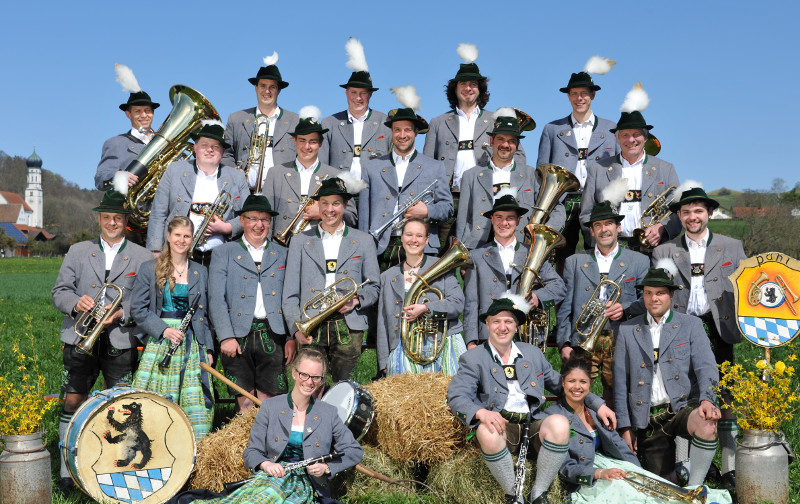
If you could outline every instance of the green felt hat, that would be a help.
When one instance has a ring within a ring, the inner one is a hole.
[[[150,106],[154,110],[158,108],[160,104],[152,101],[150,97],[147,93],[143,91],[129,93],[130,94],[127,102],[119,105],[119,109],[123,111],[127,111],[132,106]]]
[[[695,201],[701,201],[708,205],[712,211],[719,207],[719,202],[709,197],[702,187],[694,187],[683,192],[680,197],[680,200],[669,205],[669,210],[674,213],[678,212],[682,206]]]
[[[321,185],[318,192],[310,197],[318,202],[322,196],[326,196],[337,195],[343,197],[347,201],[354,196],[349,192],[344,180],[335,176],[334,178],[328,178],[321,181]]]
[[[249,211],[264,212],[274,217],[280,214],[273,210],[267,198],[262,195],[250,194],[246,199],[241,209],[234,212],[237,217]]]
[[[642,279],[641,283],[636,285],[636,288],[643,288],[647,286],[652,287],[667,287],[673,291],[679,288],[675,285],[671,275],[666,269],[660,268],[654,268],[650,267],[646,276]]]
[[[205,124],[196,132],[190,135],[192,139],[196,142],[200,137],[204,137],[219,141],[224,150],[231,146],[224,140],[224,129],[221,124],[213,123],[215,124]]]
[[[93,211],[100,212],[124,214],[128,215],[132,213],[128,206],[125,195],[113,189],[110,189],[104,193],[101,203],[97,207],[93,208]]]
[[[329,131],[328,129],[322,127],[321,122],[316,118],[310,117],[300,119],[294,131],[289,133],[292,137],[314,133],[318,133],[323,134]]]
[[[372,80],[369,71],[353,71],[347,83],[339,85],[341,87],[346,89],[352,87],[366,89],[372,92],[379,90],[373,86]]]
[[[264,79],[273,80],[278,82],[279,89],[283,89],[289,86],[288,82],[282,80],[281,74],[277,66],[273,64],[264,67],[260,67],[256,76],[248,79],[248,80],[253,86],[257,85],[259,80]]]
[[[625,218],[624,215],[620,215],[615,208],[614,209],[609,201],[601,201],[603,202],[596,203],[592,209],[589,220],[584,223],[587,227],[591,227],[592,223],[597,221],[610,219],[614,220],[618,223],[622,222]]]
[[[501,189],[494,201],[492,209],[483,213],[483,216],[490,218],[497,211],[515,211],[519,217],[525,214],[529,211],[527,208],[521,207],[518,203],[514,193],[507,193],[507,191],[516,190],[516,188],[511,188],[509,189]]]
[[[526,303],[522,306],[518,305],[525,299],[520,297],[521,301],[515,301],[506,296],[494,299],[485,312],[479,315],[480,322],[485,323],[486,319],[503,311],[510,311],[516,320],[518,325],[524,323],[527,319],[527,313],[529,309],[529,305]]]
[[[410,121],[416,125],[419,134],[423,134],[427,132],[429,128],[428,122],[418,114],[416,114],[412,108],[401,108],[397,109],[393,109],[389,111],[387,119],[384,124],[391,129],[393,123],[399,121]]]
[[[650,130],[654,127],[647,124],[640,111],[634,111],[630,112],[622,112],[620,119],[617,123],[616,127],[608,130],[613,134],[618,131],[628,129],[643,129]]]
[[[479,66],[473,62],[474,63],[461,63],[459,69],[455,76],[451,81],[452,82],[482,81],[487,79],[487,77],[480,74]]]
[[[519,121],[516,116],[512,117],[508,116],[496,116],[494,120],[493,129],[488,135],[493,136],[499,134],[503,134],[515,136],[519,139],[526,138],[521,133]]]
[[[569,93],[570,89],[574,88],[583,87],[587,88],[591,91],[597,91],[602,88],[594,83],[589,73],[583,71],[576,73],[572,73],[567,86],[559,89],[562,93]]]

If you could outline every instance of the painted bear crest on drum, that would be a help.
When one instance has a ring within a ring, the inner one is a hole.
[[[115,461],[116,467],[124,467],[130,464],[132,468],[141,469],[149,462],[152,456],[151,445],[152,441],[141,428],[143,423],[141,404],[136,402],[128,404],[123,404],[118,413],[128,416],[123,422],[119,422],[114,418],[115,410],[114,406],[108,409],[107,418],[110,426],[121,433],[113,437],[108,429],[103,435],[104,439],[111,444],[123,443],[120,450],[123,458]],[[132,463],[138,454],[142,455],[139,463]]]

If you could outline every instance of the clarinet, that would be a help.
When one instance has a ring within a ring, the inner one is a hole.
[[[335,459],[339,459],[343,457],[343,453],[337,452],[333,452],[333,453],[319,457],[315,457],[292,463],[282,463],[286,476],[291,471],[304,468],[319,462],[324,463]],[[255,477],[251,477],[243,480],[229,483],[224,483],[224,491],[231,492],[249,483],[255,479]]]
[[[526,472],[526,461],[529,442],[529,432],[532,414],[528,413],[521,433],[520,442],[520,449],[516,465],[516,469],[514,489],[515,498],[512,504],[523,504],[526,502],[523,495]]]
[[[192,302],[178,329],[180,331],[185,335],[190,325],[192,318],[198,307],[201,295],[202,293],[198,292]],[[169,367],[172,356],[181,343],[173,343],[161,362],[159,364],[159,368],[165,369]]]

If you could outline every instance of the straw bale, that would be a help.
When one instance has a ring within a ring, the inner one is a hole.
[[[375,421],[368,437],[382,451],[398,462],[430,464],[446,460],[464,447],[467,428],[452,415],[446,402],[447,390],[451,378],[441,373],[422,373],[397,375],[373,382],[365,387],[374,395]]]
[[[397,485],[391,485],[385,482],[372,478],[353,469],[350,469],[337,475],[334,481],[334,485],[338,490],[339,495],[345,494],[351,497],[369,494],[377,494],[385,496],[391,494],[406,496],[410,496],[411,492]],[[396,480],[413,479],[414,464],[404,464],[396,462],[376,448],[367,445],[363,446],[364,454],[361,464],[377,472]]]
[[[207,436],[198,443],[196,460],[193,473],[188,487],[192,489],[204,488],[217,492],[221,492],[225,483],[242,480],[250,476],[250,472],[244,467],[242,455],[248,443],[251,428],[259,408],[252,408],[232,418],[230,422]]]

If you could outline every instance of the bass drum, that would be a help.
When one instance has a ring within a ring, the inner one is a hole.
[[[367,433],[374,417],[374,399],[370,392],[354,381],[341,381],[329,389],[323,396],[322,401],[337,407],[338,416],[350,430],[358,442]]]
[[[168,500],[184,486],[194,466],[196,447],[191,423],[181,408],[170,400],[158,394],[125,386],[118,386],[111,389],[95,392],[75,413],[60,444],[63,456],[71,476],[79,488],[98,502],[159,504]]]

